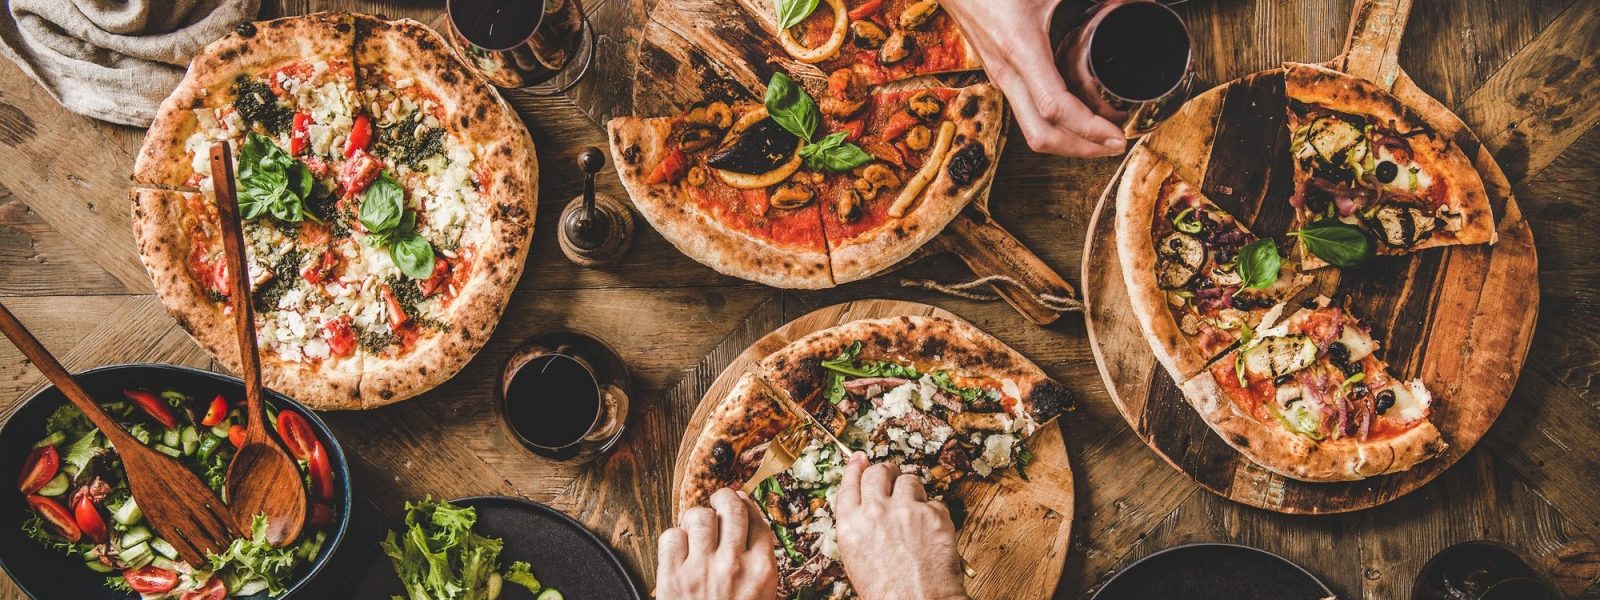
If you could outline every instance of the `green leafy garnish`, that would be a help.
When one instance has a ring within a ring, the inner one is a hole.
[[[369,234],[362,242],[370,246],[386,246],[393,261],[402,273],[413,279],[425,279],[432,275],[435,264],[435,254],[430,242],[415,232],[416,213],[406,209],[403,188],[384,172],[363,192],[359,220]]]
[[[75,548],[74,544],[52,533],[50,529],[46,527],[38,513],[29,513],[22,526],[22,531],[30,538],[40,543],[50,550],[67,554],[75,554]]]
[[[780,30],[785,30],[803,21],[813,13],[819,4],[819,0],[776,0],[776,16]]]
[[[541,582],[533,575],[530,564],[524,561],[514,561],[503,575],[504,580],[523,586],[534,594],[540,592],[543,588]]]
[[[454,600],[489,600],[491,581],[497,573],[503,540],[478,535],[471,530],[476,522],[476,510],[470,507],[460,507],[428,498],[416,503],[406,503],[405,531],[391,531],[380,544],[381,550],[390,558],[410,600],[432,600],[442,598]],[[515,563],[499,577],[538,592],[542,588],[526,563]]]
[[[1173,225],[1178,231],[1190,234],[1198,234],[1203,228],[1203,224],[1199,218],[1193,207],[1188,207],[1178,213],[1173,219]]]
[[[786,554],[790,559],[795,567],[804,564],[804,558],[797,549],[793,536],[786,526],[774,524],[772,528],[777,538],[780,542]]]
[[[873,157],[857,146],[843,140],[848,133],[840,131],[827,136],[817,143],[803,146],[799,152],[807,168],[816,171],[844,172],[871,162]]]
[[[391,231],[399,225],[406,212],[403,188],[385,173],[381,173],[363,193],[359,217],[359,222],[370,232],[377,234]]]
[[[788,76],[782,72],[776,72],[771,76],[764,99],[764,103],[772,119],[786,130],[807,142],[811,140],[821,120],[820,112],[813,98]]]
[[[59,432],[63,433],[69,438],[74,438],[94,429],[93,425],[81,411],[71,404],[63,404],[54,411],[46,420],[46,433],[52,433]]]
[[[985,390],[978,388],[966,388],[955,385],[948,373],[941,371],[931,373],[930,378],[934,384],[942,390],[957,396],[961,398],[965,403],[971,403],[977,400],[984,395]]]
[[[274,548],[267,538],[267,520],[265,514],[256,514],[253,519],[250,538],[235,538],[221,554],[208,554],[208,562],[211,569],[221,574],[229,589],[239,589],[245,582],[258,581],[265,583],[267,592],[275,597],[286,592],[297,561],[292,548]]]
[[[390,249],[391,257],[400,270],[408,277],[415,279],[426,279],[432,274],[435,264],[435,255],[430,243],[422,236],[413,234],[391,244]]]
[[[305,200],[312,194],[313,178],[308,168],[280,148],[268,137],[251,132],[241,147],[238,162],[238,200],[241,218],[253,220],[269,215],[283,222],[300,222],[309,215],[315,221],[315,217],[305,210]]]
[[[1240,251],[1236,268],[1243,281],[1241,289],[1264,289],[1271,286],[1279,276],[1281,261],[1274,240],[1270,238],[1263,238],[1244,246]]]
[[[1330,264],[1343,268],[1351,268],[1359,265],[1372,257],[1374,253],[1374,247],[1366,232],[1355,226],[1330,218],[1316,221],[1297,231],[1290,232],[1289,235],[1298,237],[1311,253]]]

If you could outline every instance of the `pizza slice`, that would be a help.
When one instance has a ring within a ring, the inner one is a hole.
[[[900,464],[905,471],[919,473],[934,490],[943,490],[965,476],[982,477],[1027,460],[1022,441],[1069,407],[1070,393],[1015,351],[964,322],[932,317],[902,317],[889,319],[861,320],[811,334],[774,353],[761,363],[763,376],[850,448],[865,452],[874,461],[889,460]]]
[[[1303,481],[1347,481],[1403,471],[1441,453],[1448,446],[1430,419],[1436,401],[1420,380],[1406,381],[1394,376],[1376,353],[1379,347],[1367,325],[1325,297],[1317,297],[1282,321],[1267,321],[1203,374],[1181,384],[1186,396],[1214,431],[1248,458],[1270,471]]]
[[[760,15],[771,15],[773,20],[764,22],[773,30],[780,46],[789,57],[802,63],[813,64],[830,75],[845,71],[858,72],[869,86],[926,75],[979,69],[982,65],[975,51],[962,34],[954,19],[943,11],[937,0],[826,0],[808,3],[801,0],[744,0],[747,8]]]
[[[1400,100],[1368,81],[1314,65],[1288,64],[1285,76],[1291,146],[1295,168],[1295,190],[1289,201],[1295,209],[1297,231],[1315,223],[1342,223],[1364,229],[1376,240],[1375,254],[1395,255],[1438,246],[1489,243],[1496,241],[1495,225],[1483,183],[1473,163],[1453,141],[1435,131]],[[1318,256],[1311,246],[1304,259],[1308,267],[1341,262],[1335,258]]]
[[[1272,313],[1278,304],[1288,301],[1311,282],[1311,276],[1300,273],[1293,259],[1280,256],[1275,239],[1259,237],[1174,173],[1172,165],[1141,145],[1132,152],[1125,169],[1130,175],[1118,189],[1116,234],[1123,275],[1132,305],[1158,359],[1176,381],[1185,381],[1198,373]]]
[[[755,474],[765,456],[768,445],[781,433],[808,422],[806,415],[795,410],[755,375],[745,373],[707,416],[702,433],[683,456],[684,477],[678,484],[678,493],[675,502],[680,511],[689,507],[705,505],[713,493],[722,488],[739,488]]]
[[[837,544],[833,504],[847,458],[834,442],[821,435],[815,435],[797,455],[796,462],[784,471],[759,483],[750,497],[760,508],[775,537],[774,552],[779,574],[778,598],[839,599],[855,597],[842,564]]]

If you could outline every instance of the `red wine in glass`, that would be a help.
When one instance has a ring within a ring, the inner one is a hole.
[[[1069,89],[1097,114],[1121,126],[1130,138],[1145,134],[1176,112],[1188,96],[1192,82],[1191,41],[1187,27],[1173,10],[1155,0],[1108,0],[1090,8],[1057,48],[1056,61]]]
[[[503,88],[527,88],[549,83],[555,90],[544,90],[556,94],[571,87],[583,76],[593,58],[593,36],[579,0],[448,0],[451,44],[471,68],[490,83]]]
[[[610,348],[595,338],[576,332],[556,332],[535,337],[513,353],[502,375],[500,393],[505,420],[514,438],[534,453],[555,460],[583,460],[608,450],[621,436],[628,411],[629,379],[626,368]]]

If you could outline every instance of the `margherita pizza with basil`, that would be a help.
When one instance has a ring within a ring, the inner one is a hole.
[[[150,129],[134,169],[133,225],[141,256],[165,305],[196,340],[226,366],[237,366],[237,349],[227,311],[228,290],[207,150],[216,142],[232,144],[265,384],[320,409],[365,408],[409,398],[446,380],[470,359],[488,338],[518,278],[532,231],[537,171],[525,128],[493,90],[470,75],[435,32],[413,21],[391,21],[343,13],[322,13],[246,25],[202,50]]]
[[[704,103],[679,116],[655,118],[622,117],[609,122],[611,147],[621,180],[643,216],[682,252],[723,273],[783,288],[820,288],[866,278],[903,259],[942,229],[971,199],[986,191],[993,175],[1002,132],[1003,97],[990,85],[875,92],[864,82],[838,80],[838,102],[817,102],[783,73],[774,74],[763,104]]]

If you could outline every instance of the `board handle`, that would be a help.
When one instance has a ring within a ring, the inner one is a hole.
[[[1076,298],[1075,289],[1041,259],[995,221],[976,211],[968,210],[957,216],[938,237],[940,249],[954,253],[962,259],[972,272],[980,278],[995,276],[1006,278],[1019,284],[990,283],[996,294],[1035,324],[1047,325],[1059,319],[1062,312],[1041,302],[1040,295],[1067,299]]]
[[[1356,0],[1344,48],[1332,67],[1347,74],[1375,82],[1385,89],[1391,89],[1399,74],[1398,53],[1413,0]]]

